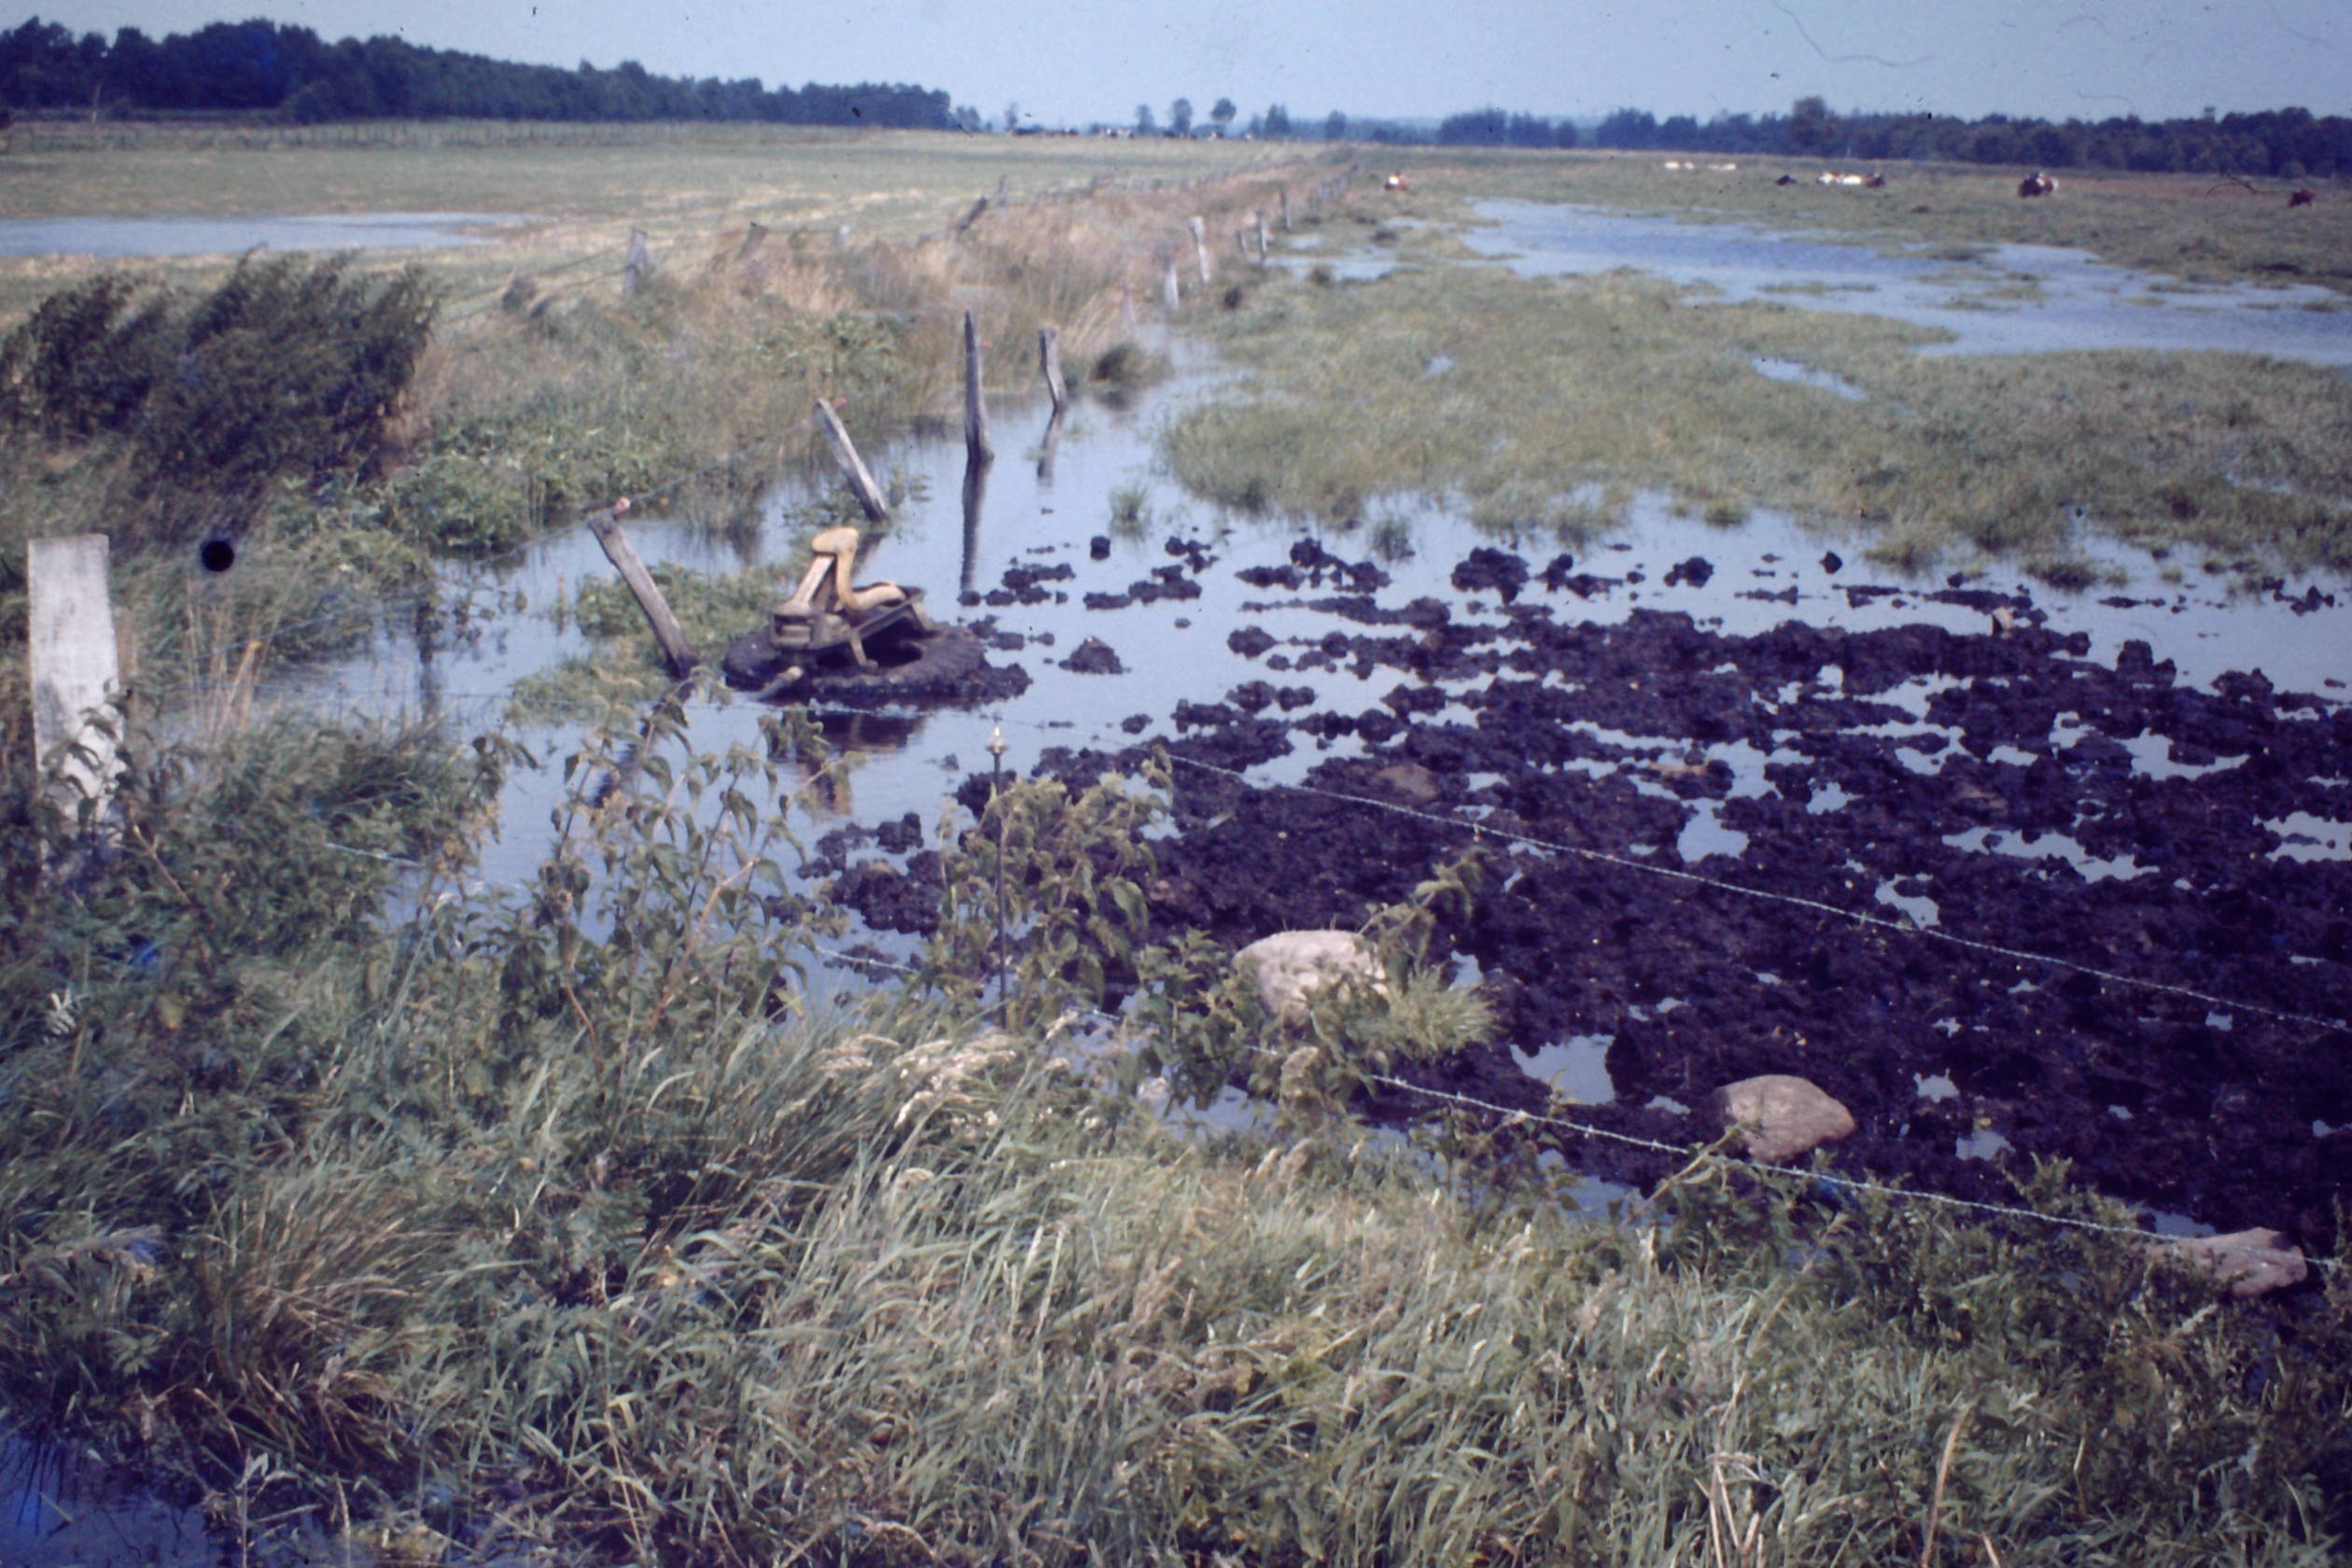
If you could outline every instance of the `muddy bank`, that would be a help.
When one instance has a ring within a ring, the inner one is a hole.
[[[2065,1158],[2100,1189],[2224,1228],[2273,1224],[2326,1247],[2351,1163],[2352,865],[2297,827],[2352,821],[2352,716],[2334,698],[2235,674],[2197,691],[2137,642],[2096,663],[2085,637],[2051,632],[2029,596],[1954,585],[1918,596],[1982,614],[1978,634],[1922,623],[1863,631],[1795,623],[1741,636],[1653,609],[1602,625],[1577,612],[1631,579],[1481,548],[1454,573],[1468,599],[1379,607],[1379,570],[1305,546],[1255,579],[1273,609],[1312,605],[1330,629],[1310,638],[1240,628],[1230,644],[1266,672],[1211,701],[1181,703],[1128,751],[1049,751],[1045,766],[1079,782],[1162,746],[1176,759],[1175,836],[1161,845],[1155,920],[1206,930],[1236,948],[1276,929],[1352,925],[1477,842],[1488,859],[1478,906],[1441,932],[1439,952],[1474,960],[1503,1012],[1505,1039],[1424,1073],[1428,1081],[1533,1111],[1546,1097],[1509,1052],[1604,1035],[1614,1099],[1575,1113],[1596,1127],[1683,1143],[1712,1131],[1688,1108],[1723,1082],[1768,1071],[1809,1076],[1854,1109],[1862,1129],[1833,1152],[1836,1167],[1998,1201],[2031,1158]],[[1576,1169],[1637,1183],[1664,1174],[1666,1158],[1603,1141],[1546,1132]],[[1294,671],[1347,669],[1375,698],[1354,708],[1320,705]],[[875,916],[903,931],[923,920],[902,878],[871,878]],[[1323,754],[1294,790],[1234,777],[1274,758]],[[1400,1094],[1365,1108],[1392,1117],[1416,1109]],[[1673,571],[1701,582],[1712,567],[1696,555]]]

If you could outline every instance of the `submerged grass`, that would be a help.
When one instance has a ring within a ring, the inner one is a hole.
[[[1189,488],[1224,505],[1354,523],[1382,496],[1421,497],[1461,506],[1485,525],[1525,531],[1586,532],[1593,487],[1665,488],[1687,510],[1728,524],[1757,506],[1878,529],[1889,557],[1921,559],[1941,551],[2065,557],[2096,536],[2262,558],[2292,567],[2352,567],[2352,515],[2342,476],[2352,471],[2352,385],[2324,369],[2240,356],[2120,351],[1990,357],[1916,355],[1935,333],[1888,321],[1758,302],[1733,305],[1631,273],[1525,282],[1491,268],[1453,266],[1425,247],[1411,267],[1340,288],[1277,279],[1212,328],[1221,348],[1251,374],[1235,396],[1185,412],[1166,434],[1171,468]],[[1852,383],[1861,399],[1763,376],[1754,359],[1793,360]]]
[[[2321,1563],[2346,1512],[2341,1431],[2352,1412],[2352,1300],[2343,1281],[2276,1311],[2228,1306],[2122,1236],[1969,1226],[1885,1199],[1817,1207],[1802,1174],[1765,1179],[1698,1162],[1618,1225],[1590,1224],[1471,1163],[1444,1177],[1325,1122],[1271,1145],[1186,1142],[1080,1071],[1057,1071],[1055,1027],[1008,1036],[904,996],[846,1014],[813,1007],[794,979],[817,933],[768,914],[779,853],[766,759],[684,752],[668,709],[615,790],[600,785],[622,757],[593,746],[573,763],[572,827],[528,889],[438,898],[395,928],[292,926],[273,955],[217,973],[235,1004],[169,1015],[136,975],[21,1009],[1,1060],[0,1383],[14,1408],[211,1485],[218,1513],[305,1518],[409,1560],[714,1563],[1890,1562]],[[1017,802],[1024,829],[972,846],[981,874],[1018,840],[1030,955],[1067,986],[1092,921],[1055,922],[1087,863],[1134,803],[1117,791]],[[95,889],[91,916],[146,930],[178,893],[150,878],[136,903]],[[212,801],[138,816],[168,862]],[[2120,1219],[2049,1172],[2025,1199],[2071,1217]],[[992,875],[974,875],[951,917],[984,925]],[[38,927],[10,930],[15,961],[55,950]],[[16,1001],[52,982],[11,972]]]

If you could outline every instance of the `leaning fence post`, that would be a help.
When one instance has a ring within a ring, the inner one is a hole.
[[[661,646],[673,679],[683,679],[698,664],[698,656],[617,520],[629,508],[628,498],[623,497],[610,508],[589,515],[588,525],[634,595]]]
[[[994,456],[983,392],[983,364],[980,342],[973,313],[966,311],[963,320],[963,350],[965,375],[965,421],[968,464],[975,467],[987,465]]]
[[[815,401],[815,412],[832,450],[854,494],[871,522],[886,521],[889,514],[887,503],[832,405],[825,399],[819,399]]]
[[[58,755],[58,775],[49,798],[70,814],[85,800],[93,802],[92,821],[103,821],[121,766],[119,751],[121,715],[113,694],[119,677],[109,583],[109,537],[95,533],[29,540],[27,553],[30,674],[36,768]]]
[[[633,230],[626,263],[623,270],[623,293],[636,294],[653,273],[657,265],[651,250],[649,236],[643,228]]]
[[[1040,357],[1041,369],[1054,413],[1058,414],[1066,411],[1069,401],[1067,387],[1061,365],[1058,344],[1060,327],[1049,324],[1040,328]]]
[[[1211,281],[1211,264],[1205,240],[1205,219],[1197,215],[1188,218],[1187,222],[1195,248],[1199,279],[1205,286]]]

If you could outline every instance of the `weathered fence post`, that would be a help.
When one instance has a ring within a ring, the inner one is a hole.
[[[748,261],[760,248],[765,240],[769,231],[766,226],[756,221],[749,222],[746,236],[737,250],[734,259],[735,264],[739,266]]]
[[[1261,268],[1268,264],[1268,240],[1265,216],[1263,210],[1253,210],[1257,247],[1257,261]]]
[[[684,679],[700,661],[659,589],[619,525],[618,518],[629,506],[624,497],[612,507],[590,515],[586,522],[609,558],[619,571],[652,628],[673,679]]]
[[[120,766],[119,751],[121,714],[112,693],[119,683],[119,664],[109,586],[110,541],[103,533],[30,539],[27,549],[30,677],[36,768],[56,761],[57,777],[49,797],[69,815],[85,800],[93,802],[92,821],[103,821]]]
[[[1163,284],[1164,309],[1171,315],[1177,314],[1181,308],[1181,295],[1177,264],[1171,257],[1166,263]]]
[[[623,289],[626,294],[636,294],[656,270],[657,264],[651,250],[648,233],[643,228],[633,230],[626,263],[623,270]]]
[[[878,487],[861,458],[848,434],[831,404],[822,398],[815,402],[815,412],[830,446],[854,494],[870,521],[882,522],[889,517],[888,506]]]
[[[1293,230],[1292,203],[1290,191],[1286,186],[1279,191],[1280,203],[1279,224],[1281,231],[1287,233]]]
[[[1040,328],[1040,358],[1041,370],[1054,412],[1057,415],[1067,411],[1069,397],[1062,369],[1058,345],[1060,327],[1049,324]]]
[[[1197,215],[1188,218],[1187,222],[1195,248],[1199,279],[1204,286],[1211,281],[1211,264],[1205,240],[1205,219]]]
[[[987,210],[989,204],[989,198],[985,195],[977,199],[954,226],[954,231],[959,234],[968,231]]]
[[[963,320],[963,350],[965,375],[965,430],[969,466],[985,466],[994,459],[983,391],[983,362],[981,345],[973,313],[966,311]]]

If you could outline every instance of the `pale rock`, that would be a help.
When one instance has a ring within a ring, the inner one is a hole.
[[[2269,1228],[2255,1228],[2233,1233],[2164,1240],[2157,1245],[2158,1252],[2225,1286],[2233,1297],[2245,1299],[2301,1282],[2308,1277],[2308,1267],[2301,1249],[2287,1245],[2279,1232]]]
[[[1745,1152],[1756,1160],[1776,1163],[1791,1160],[1825,1142],[1848,1137],[1857,1127],[1851,1111],[1811,1082],[1792,1075],[1767,1074],[1723,1085],[1712,1098],[1710,1104],[1727,1127],[1743,1127]]]
[[[1236,957],[1237,971],[1253,976],[1266,1010],[1286,1023],[1301,1021],[1308,1015],[1314,994],[1351,977],[1367,982],[1376,991],[1383,988],[1383,973],[1376,959],[1359,934],[1342,931],[1295,931],[1275,933],[1246,945]]]

